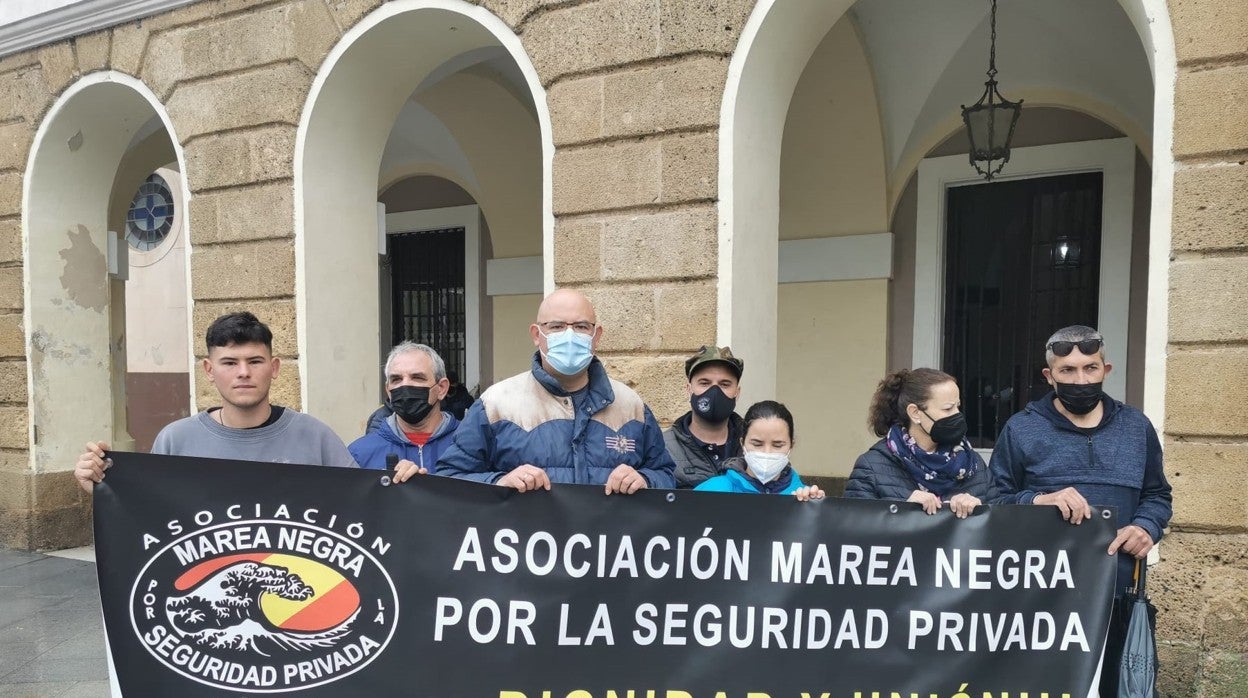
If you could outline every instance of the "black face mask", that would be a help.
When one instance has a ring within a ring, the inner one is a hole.
[[[727,397],[719,386],[713,386],[701,394],[691,396],[690,403],[695,414],[710,423],[717,424],[725,422],[733,414],[737,399]]]
[[[401,386],[390,390],[390,405],[392,410],[405,422],[410,425],[416,425],[426,418],[434,406],[429,402],[430,388],[419,386]]]
[[[954,446],[960,444],[965,436],[968,428],[964,412],[959,412],[940,419],[933,419],[933,424],[928,433],[935,443],[941,446]],[[931,418],[924,410],[923,414]]]
[[[1101,401],[1103,394],[1102,383],[1073,384],[1054,382],[1055,392],[1062,405],[1072,414],[1081,415],[1087,414],[1094,410]]]

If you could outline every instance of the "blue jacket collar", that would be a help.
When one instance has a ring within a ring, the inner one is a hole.
[[[591,413],[596,413],[614,401],[614,394],[605,368],[597,357],[594,357],[588,367],[588,378],[587,395]],[[560,397],[566,397],[571,394],[564,390],[556,378],[546,371],[542,365],[540,352],[535,352],[532,361],[531,371],[534,377],[544,389],[553,395]]]
[[[1038,413],[1050,422],[1054,427],[1071,431],[1083,432],[1077,427],[1053,405],[1056,398],[1056,391],[1050,390],[1045,396],[1029,404],[1027,409]],[[1095,428],[1099,429],[1107,425],[1120,410],[1123,404],[1103,394],[1102,399],[1103,413],[1101,421]]]
[[[410,441],[406,438],[398,424],[397,414],[391,414],[386,420],[387,428],[379,430],[386,440],[399,445],[411,445]],[[445,435],[452,434],[457,428],[459,423],[452,413],[442,411],[443,420],[430,437],[430,441],[436,440]]]

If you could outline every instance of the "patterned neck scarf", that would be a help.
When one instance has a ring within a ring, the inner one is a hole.
[[[969,442],[964,438],[961,444],[952,447],[938,446],[935,452],[927,453],[907,431],[896,424],[890,430],[886,438],[887,448],[903,462],[919,489],[932,492],[943,498],[958,486],[971,478],[980,466]]]

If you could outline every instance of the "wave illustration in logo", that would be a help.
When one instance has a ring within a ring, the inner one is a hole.
[[[351,625],[360,612],[360,596],[355,586],[336,570],[319,562],[298,556],[275,553],[249,553],[223,556],[203,561],[181,574],[173,586],[180,594],[166,598],[165,608],[171,627],[187,641],[200,646],[226,650],[253,651],[268,656],[275,651],[302,651],[332,647],[349,634]]]

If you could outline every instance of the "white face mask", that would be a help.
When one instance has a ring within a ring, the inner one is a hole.
[[[784,453],[745,452],[744,456],[751,474],[763,483],[767,483],[777,478],[789,463],[788,455]]]

